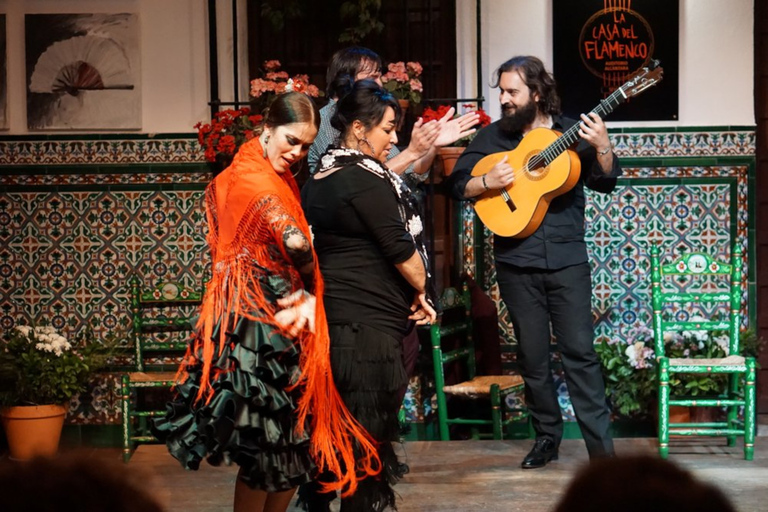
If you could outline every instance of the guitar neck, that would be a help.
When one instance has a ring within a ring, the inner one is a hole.
[[[580,137],[578,133],[580,122],[577,122],[540,153],[539,156],[544,158],[545,165],[549,165],[552,161],[574,144],[579,141]],[[620,104],[627,100],[621,86],[610,95],[599,103],[592,111],[598,115],[603,119],[615,109]]]

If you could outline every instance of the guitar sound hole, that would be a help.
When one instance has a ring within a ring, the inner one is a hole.
[[[539,180],[545,177],[548,169],[544,158],[540,156],[538,152],[528,154],[525,161],[525,170],[531,180]]]

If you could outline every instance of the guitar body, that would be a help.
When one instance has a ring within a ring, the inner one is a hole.
[[[487,155],[474,166],[471,175],[480,176],[485,174],[506,155],[508,164],[515,170],[515,180],[503,190],[488,190],[480,195],[474,206],[476,213],[484,224],[496,235],[518,238],[524,238],[531,235],[540,226],[552,199],[572,189],[578,181],[580,174],[580,160],[576,152],[567,148],[546,166],[536,165],[542,158],[530,160],[561,136],[559,132],[544,128],[537,128],[527,133],[515,150]]]

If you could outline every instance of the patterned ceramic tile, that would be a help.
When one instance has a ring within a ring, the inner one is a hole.
[[[188,163],[203,162],[203,155],[196,138],[188,137],[171,137],[159,136],[155,138],[139,139],[83,140],[5,141],[0,141],[0,165],[20,165],[135,164],[166,163]]]
[[[16,325],[47,321],[68,335],[88,324],[98,336],[114,333],[124,337],[129,317],[128,278],[135,273],[148,283],[170,278],[190,286],[200,286],[208,264],[201,196],[210,175],[196,172],[169,176],[173,181],[191,189],[159,189],[157,175],[143,174],[139,171],[130,175],[61,174],[57,176],[56,185],[67,185],[61,188],[48,186],[49,176],[11,176],[24,185],[23,192],[0,192],[0,325],[4,330]],[[116,388],[118,377],[101,376],[95,383],[91,392],[74,398],[68,421],[76,423],[115,423],[119,410]],[[83,175],[92,179],[86,183],[103,185],[128,180],[138,185],[129,191],[112,189],[107,186],[89,187],[83,191],[70,191],[84,184]]]

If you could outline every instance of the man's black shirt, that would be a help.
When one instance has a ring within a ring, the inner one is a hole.
[[[587,256],[584,227],[584,216],[585,204],[584,185],[593,190],[603,193],[611,193],[616,185],[616,178],[623,174],[617,157],[613,154],[613,166],[609,174],[604,173],[598,161],[595,149],[582,139],[576,149],[581,161],[581,174],[579,180],[572,190],[553,199],[539,228],[530,237],[519,239],[494,235],[494,251],[496,260],[524,268],[559,269],[586,262]],[[511,150],[517,147],[522,139],[521,134],[511,135],[502,131],[497,120],[480,131],[461,156],[448,180],[449,189],[456,199],[465,199],[464,192],[467,182],[472,178],[471,171],[475,164],[487,155]],[[560,116],[553,116],[553,130],[563,133],[578,121]]]

